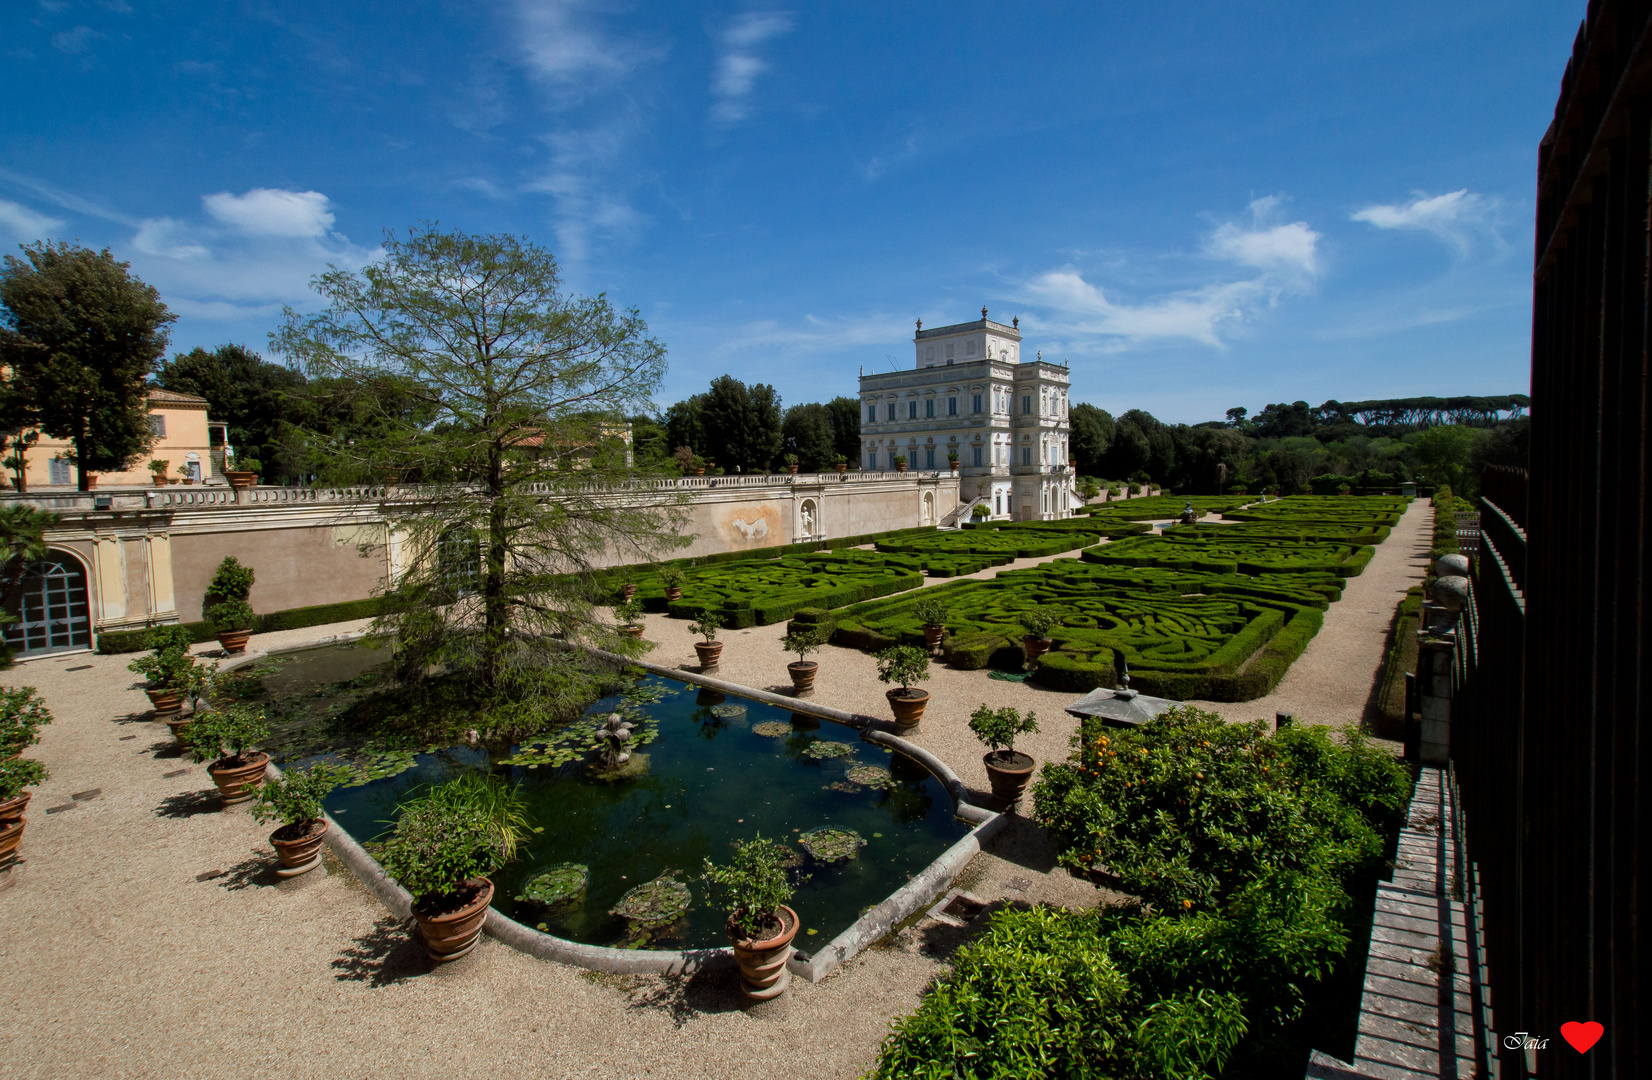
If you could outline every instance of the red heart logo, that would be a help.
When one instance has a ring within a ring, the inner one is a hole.
[[[1604,1034],[1604,1026],[1597,1021],[1579,1022],[1565,1022],[1561,1028],[1562,1037],[1579,1053],[1587,1053]]]

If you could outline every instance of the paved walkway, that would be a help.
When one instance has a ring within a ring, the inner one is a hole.
[[[775,1061],[797,1077],[859,1077],[873,1063],[890,1019],[911,1010],[963,932],[933,922],[916,925],[812,987],[797,980],[788,1014],[759,1021],[741,1012],[730,974],[681,980],[602,977],[530,958],[486,938],[470,958],[433,973],[396,921],[336,862],[295,882],[276,883],[266,833],[242,810],[221,811],[204,769],[176,756],[165,727],[151,721],[127,657],[77,656],[28,662],[0,675],[0,684],[37,686],[58,719],[33,751],[53,772],[31,803],[20,871],[0,898],[0,1004],[14,1020],[0,1028],[0,1073],[21,1078],[227,1076],[264,1068],[283,1076],[354,1077],[390,1072],[409,1077],[729,1077]],[[1043,729],[1017,745],[1043,761],[1064,759],[1076,725],[1061,709],[1074,695],[936,666],[927,684],[933,700],[918,738],[978,790],[986,789],[981,748],[966,728],[967,715],[981,703],[1036,710]],[[1057,868],[1039,829],[1018,820],[967,868],[957,884],[985,900],[1094,905],[1105,895]],[[881,716],[888,713],[872,659],[859,651],[828,645],[820,655],[819,702]],[[727,633],[721,677],[756,687],[787,686],[781,624]],[[694,664],[693,639],[683,621],[655,615],[646,623],[656,662]],[[255,649],[282,648],[363,625],[359,623],[259,636]],[[1385,590],[1352,607],[1353,587],[1330,612],[1321,638],[1336,634],[1346,611],[1365,621]],[[1384,575],[1384,551],[1408,543],[1403,523],[1366,570]],[[1246,713],[1259,716],[1272,706],[1252,702]]]

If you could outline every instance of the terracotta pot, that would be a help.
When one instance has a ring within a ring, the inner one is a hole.
[[[948,464],[951,472],[956,473],[959,467],[957,459],[949,459]]]
[[[191,476],[186,476],[182,478],[182,483],[186,485],[192,485],[196,483],[195,479]]]
[[[225,470],[224,475],[232,489],[239,490],[251,488],[258,483],[258,474],[252,471],[236,470]]]
[[[907,465],[904,463],[897,463],[896,470],[898,474],[904,474],[907,470]]]
[[[168,726],[174,738],[180,746],[187,746],[184,736],[187,728],[193,721],[194,717],[182,718],[175,712],[161,718]]]
[[[145,688],[145,692],[149,699],[155,711],[159,713],[174,713],[181,709],[182,701],[181,695],[177,691],[169,689],[153,689]]]
[[[469,902],[459,908],[432,915],[425,914],[420,907],[414,907],[413,913],[431,959],[440,963],[455,960],[469,953],[475,946],[480,937],[494,891],[494,884],[488,878],[478,878],[465,882],[466,887],[480,890]]]
[[[217,640],[227,653],[232,655],[244,653],[252,633],[251,629],[225,631],[217,635]]]
[[[627,583],[622,588],[622,601],[629,602],[634,596],[637,590],[637,585],[633,583]]]
[[[846,473],[847,469],[847,464],[838,464],[836,467],[836,471],[840,477]]]
[[[718,667],[719,662],[724,643],[715,641],[711,642],[699,641],[694,644],[702,669]]]
[[[681,588],[676,586],[665,588],[665,596],[668,602],[680,599],[681,595]]]
[[[1008,803],[1013,803],[1020,799],[1031,779],[1037,761],[1029,755],[1014,751],[1009,759],[1001,757],[997,750],[986,754],[983,760],[994,796]]]
[[[811,693],[818,671],[818,662],[803,661],[788,663],[787,668],[795,691],[799,694]]]
[[[1049,650],[1052,643],[1052,639],[1045,637],[1024,636],[1023,641],[1026,657],[1026,663],[1031,666],[1039,657]]]
[[[169,482],[167,478],[162,474],[156,473],[152,473],[152,486],[159,487],[167,486]]]
[[[934,626],[924,625],[923,630],[927,648],[932,652],[941,646],[945,632],[945,626]]]
[[[706,471],[704,468],[696,468],[692,470],[693,475],[698,476],[704,476]]]
[[[223,762],[233,759],[220,759],[207,767],[207,771],[219,789],[225,804],[231,805],[252,799],[263,782],[269,755],[262,752],[256,752],[248,756],[245,764],[224,767]]]
[[[792,954],[791,943],[800,928],[800,920],[793,909],[783,905],[779,908],[783,929],[773,937],[761,940],[748,939],[729,921],[725,928],[730,940],[741,975],[741,989],[749,999],[761,1001],[778,997],[788,989],[790,977],[786,964]]]
[[[292,873],[277,872],[284,877],[295,876],[309,871],[319,864],[321,847],[329,825],[324,818],[280,827],[270,835],[270,841],[280,860],[284,870]]]
[[[8,800],[0,801],[0,826],[8,826],[12,823],[21,820],[26,807],[32,796],[32,791],[22,791],[16,796]]]
[[[643,636],[644,630],[643,626],[627,624],[619,627],[619,631],[622,635],[639,639]]]
[[[908,690],[897,688],[886,691],[886,697],[892,710],[897,725],[905,731],[916,727],[922,718],[930,696],[928,692],[916,689]]]
[[[17,852],[26,823],[26,818],[19,817],[16,821],[8,824],[0,829],[0,866],[7,866],[16,860]]]
[[[795,475],[799,473],[800,466],[794,465],[789,465],[787,468],[789,474]]]
[[[97,474],[90,474],[87,478],[87,490],[95,490],[97,487],[99,478]]]

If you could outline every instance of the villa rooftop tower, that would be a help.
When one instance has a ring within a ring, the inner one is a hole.
[[[959,464],[961,501],[984,498],[997,519],[1044,520],[1067,517],[1079,502],[1069,468],[1068,369],[1037,359],[1023,362],[1018,317],[1009,326],[989,320],[985,306],[980,320],[930,329],[917,322],[914,369],[860,375],[862,466],[869,470],[894,468],[896,456],[904,456],[909,467],[921,471],[945,471],[953,454]]]

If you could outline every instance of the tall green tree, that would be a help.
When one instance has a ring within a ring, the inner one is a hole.
[[[704,448],[693,447],[729,471],[765,471],[773,467],[779,457],[781,445],[780,398],[771,385],[759,384],[749,386],[728,374],[712,381],[707,392],[698,396],[698,413]]]
[[[1079,475],[1103,476],[1103,461],[1114,437],[1115,421],[1107,411],[1083,402],[1070,406],[1071,455],[1077,458]]]
[[[428,421],[386,413],[351,439],[320,436],[313,447],[335,475],[371,479],[388,471],[441,477],[388,507],[400,548],[401,574],[389,585],[381,628],[395,635],[399,671],[414,680],[436,665],[471,681],[485,705],[486,734],[498,738],[529,731],[582,709],[595,679],[588,657],[565,650],[565,641],[592,642],[622,653],[638,649],[593,610],[604,593],[593,571],[606,560],[643,561],[684,543],[680,504],[628,496],[622,488],[637,475],[598,450],[625,416],[644,409],[665,370],[665,345],[650,336],[638,311],[617,311],[606,298],[564,295],[552,254],[516,236],[442,232],[431,226],[387,236],[382,258],[358,273],[333,269],[313,282],[328,306],[310,318],[289,309],[273,341],[276,351],[318,378],[338,379],[340,391],[399,379],[430,414]],[[370,412],[381,407],[370,393],[360,400]]]
[[[306,380],[302,373],[284,365],[270,363],[243,345],[227,344],[210,351],[197,348],[164,362],[155,380],[162,388],[207,398],[211,417],[226,422],[229,442],[239,456],[256,458],[262,463],[265,479],[290,477],[298,471],[283,453],[282,425],[292,422]]]
[[[806,472],[824,471],[831,465],[835,452],[831,415],[826,406],[818,403],[804,403],[787,408],[782,422],[783,452],[797,455],[800,468]]]
[[[115,260],[108,250],[94,252],[81,246],[47,241],[23,248],[23,258],[7,256],[0,271],[0,364],[8,373],[9,395],[24,420],[49,436],[70,441],[81,492],[88,490],[91,472],[125,470],[147,450],[153,439],[147,412],[147,378],[166,349],[168,325],[175,320],[154,289],[129,275],[129,264]]]
[[[834,446],[834,457],[841,456],[851,463],[859,461],[861,448],[860,429],[861,405],[857,397],[837,396],[825,404],[831,422]]]

